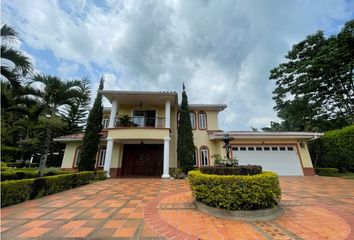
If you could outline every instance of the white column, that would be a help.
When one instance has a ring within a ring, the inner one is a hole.
[[[165,128],[170,128],[170,114],[171,116],[170,112],[171,106],[169,101],[166,101],[165,104]]]
[[[107,178],[110,178],[110,172],[111,162],[113,150],[113,141],[112,137],[107,137],[106,156],[105,154],[104,172],[105,170],[107,173]]]
[[[162,178],[170,178],[169,171],[169,149],[170,137],[165,137],[164,140],[164,148],[163,165],[163,173]]]
[[[109,126],[107,127],[111,128],[114,128],[115,126],[115,120],[117,112],[118,104],[117,100],[113,100],[112,102],[112,106],[110,116]]]

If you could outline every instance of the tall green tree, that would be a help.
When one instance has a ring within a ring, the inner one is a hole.
[[[65,125],[60,115],[61,108],[72,104],[72,100],[80,96],[80,93],[77,89],[81,82],[77,80],[63,81],[57,77],[49,75],[38,75],[33,76],[32,84],[36,83],[39,87],[35,89],[29,94],[39,101],[43,108],[43,113],[42,121],[46,128],[45,133],[45,137],[43,143],[43,150],[40,161],[39,171],[41,176],[43,175],[43,171],[46,165],[47,160],[50,147],[51,138],[55,135],[52,134],[59,129],[64,127]]]
[[[98,91],[95,101],[91,110],[88,117],[85,132],[83,139],[82,148],[80,154],[80,161],[78,165],[79,171],[90,171],[94,170],[94,167],[96,159],[96,155],[98,150],[98,146],[100,141],[100,133],[102,129],[102,115],[103,111],[102,100],[102,94]],[[99,88],[98,90],[102,90],[104,86],[103,78],[101,78]]]
[[[270,79],[276,81],[276,88],[273,92],[273,98],[277,104],[274,109],[278,111],[278,116],[283,119],[282,128],[288,130],[310,130],[322,131],[349,125],[354,123],[354,20],[347,22],[339,34],[326,38],[321,31],[306,37],[306,39],[293,46],[286,56],[286,62],[271,70]]]
[[[61,114],[64,120],[68,123],[67,129],[68,133],[74,133],[81,132],[85,128],[86,120],[87,115],[89,110],[90,98],[91,91],[90,89],[88,80],[84,78],[80,82],[76,90],[80,93],[77,97],[70,99],[71,103],[65,107],[63,112]]]
[[[188,98],[186,93],[184,84],[183,83],[182,100],[180,110],[179,115],[180,113],[178,128],[177,156],[179,165],[183,172],[187,173],[188,171],[193,169],[194,161],[193,157],[195,149],[194,145],[193,136],[189,111],[188,102]]]
[[[13,87],[17,88],[21,86],[21,79],[26,76],[33,71],[33,66],[29,57],[25,56],[23,52],[14,48],[11,44],[18,42],[20,38],[18,32],[11,26],[5,23],[1,28],[1,78],[9,82]]]

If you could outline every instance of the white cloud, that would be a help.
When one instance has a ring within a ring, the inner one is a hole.
[[[79,64],[75,63],[63,62],[59,65],[58,70],[58,72],[62,75],[60,76],[66,77],[71,76],[76,73],[79,69],[80,68]]]
[[[181,1],[177,0],[161,1],[132,1],[114,0],[98,1],[96,6],[94,1],[58,1],[36,0],[30,1],[14,0],[3,3],[3,19],[15,25],[21,33],[28,46],[37,49],[49,49],[60,61],[66,61],[83,66],[89,76],[98,79],[92,87],[96,89],[102,73],[106,74],[105,89],[140,90],[168,90],[181,91],[182,82],[185,82],[190,102],[207,103],[227,103],[228,109],[221,116],[221,127],[227,130],[249,129],[250,122],[260,128],[262,124],[268,125],[270,120],[277,119],[273,109],[272,90],[275,84],[268,80],[269,70],[278,65],[292,45],[320,29],[329,29],[331,35],[338,30],[338,26],[353,17],[353,10],[345,0],[289,1],[276,0],[270,1],[250,1],[234,0],[212,1]],[[69,73],[77,68],[73,66],[60,66]]]

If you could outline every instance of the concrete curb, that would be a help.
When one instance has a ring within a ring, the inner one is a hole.
[[[249,211],[239,210],[241,211],[235,211],[217,208],[211,207],[197,201],[195,201],[195,205],[200,211],[209,215],[226,219],[239,220],[247,221],[251,222],[256,221],[264,221],[273,220],[281,216],[283,212],[283,210],[279,205],[275,207],[269,209],[265,209]]]

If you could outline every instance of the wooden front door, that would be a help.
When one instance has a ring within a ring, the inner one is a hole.
[[[122,176],[161,176],[163,169],[163,144],[125,144],[123,149],[122,170]]]

